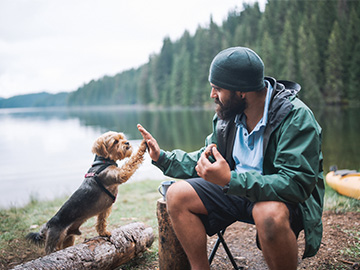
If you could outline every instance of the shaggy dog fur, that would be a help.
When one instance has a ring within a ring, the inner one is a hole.
[[[100,186],[93,178],[85,178],[80,187],[76,190],[55,215],[55,216],[42,226],[39,233],[28,233],[27,238],[32,242],[40,245],[45,243],[46,254],[74,245],[75,235],[80,235],[79,227],[87,220],[93,216],[97,216],[96,230],[100,236],[108,237],[112,234],[106,230],[107,223],[106,220],[110,213],[112,205],[114,201]],[[112,195],[116,197],[118,190],[118,185],[127,181],[135,172],[144,160],[144,154],[146,151],[146,144],[143,139],[137,152],[132,156],[132,147],[123,134],[109,131],[98,138],[93,145],[92,152],[98,156],[111,161],[121,160],[125,158],[130,158],[123,166],[118,168],[115,163],[99,173],[98,178],[102,184]]]

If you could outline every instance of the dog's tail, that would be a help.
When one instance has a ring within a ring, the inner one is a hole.
[[[39,232],[33,233],[35,232],[32,232],[26,235],[26,239],[35,244],[39,246],[43,246],[45,244],[46,238],[47,226],[45,225],[47,224],[43,225]]]

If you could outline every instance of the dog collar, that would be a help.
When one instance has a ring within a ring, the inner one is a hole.
[[[113,165],[118,166],[116,162],[108,158],[100,157],[102,156],[95,155],[95,158],[92,164],[92,167],[100,165],[105,165],[109,166]]]

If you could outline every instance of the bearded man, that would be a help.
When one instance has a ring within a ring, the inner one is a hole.
[[[213,119],[213,133],[208,136],[202,149],[189,153],[179,150],[169,152],[161,150],[155,138],[139,124],[139,130],[149,146],[149,153],[154,165],[161,169],[165,175],[186,180],[178,181],[169,188],[166,199],[168,210],[174,230],[189,259],[192,269],[210,269],[207,257],[207,235],[212,235],[236,221],[255,224],[257,232],[257,245],[262,251],[266,262],[270,269],[280,269],[293,270],[297,269],[298,255],[297,237],[302,229],[305,233],[306,245],[303,257],[315,256],[320,246],[322,235],[322,224],[321,220],[323,205],[324,187],[322,171],[321,130],[310,109],[295,96],[301,87],[296,83],[285,81],[278,81],[270,77],[264,77],[264,64],[260,57],[251,49],[243,47],[234,47],[223,50],[217,54],[210,65],[209,80],[211,87],[210,97],[216,102],[216,114]],[[212,157],[207,155],[211,147]]]

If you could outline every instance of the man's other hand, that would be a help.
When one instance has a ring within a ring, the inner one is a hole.
[[[203,152],[200,158],[197,163],[197,166],[194,168],[199,176],[208,181],[221,186],[224,186],[230,182],[231,174],[230,168],[228,164],[217,149],[216,147],[212,147],[212,154],[216,162],[212,163],[208,160],[205,152]]]

